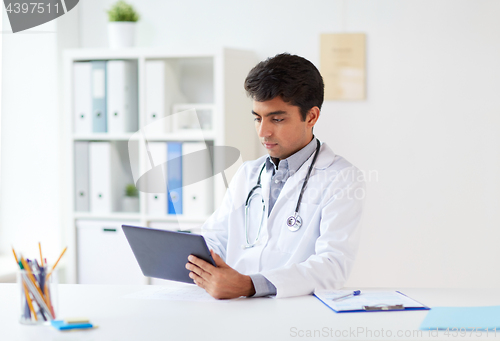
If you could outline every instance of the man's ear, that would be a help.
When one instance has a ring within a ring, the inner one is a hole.
[[[315,127],[314,126],[319,118],[320,114],[320,110],[319,107],[315,106],[308,111],[306,118],[306,123],[309,128]]]

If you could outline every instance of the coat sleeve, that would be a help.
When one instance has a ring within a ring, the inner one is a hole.
[[[365,184],[361,173],[356,167],[350,167],[341,171],[327,188],[327,194],[322,201],[321,216],[319,231],[319,236],[315,243],[315,253],[302,262],[293,264],[277,269],[261,272],[265,277],[277,287],[277,297],[287,297],[311,294],[316,290],[329,290],[342,288],[349,275],[353,265],[359,242],[360,222],[365,193]]]

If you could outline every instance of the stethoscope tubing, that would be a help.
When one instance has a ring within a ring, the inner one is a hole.
[[[250,191],[247,197],[245,204],[245,225],[246,245],[243,245],[243,248],[250,248],[256,245],[259,239],[265,212],[265,204],[262,198],[263,210],[261,220],[255,241],[252,243],[249,242],[248,237],[248,215],[249,203],[254,194],[257,189],[262,188],[261,183],[261,176],[266,164],[265,162],[259,173],[257,183]],[[318,156],[321,144],[319,140],[317,140],[317,144],[316,151],[303,183],[293,216],[293,225],[287,224],[290,230],[294,232],[298,230],[302,224],[302,220],[298,214],[303,195],[305,190],[312,171],[314,165]],[[297,224],[298,221],[300,225],[296,228],[292,227]],[[292,218],[292,217],[288,217],[287,222]]]
[[[300,195],[295,209],[295,214],[299,215],[298,214],[298,213],[303,195],[304,192],[306,187],[311,173],[316,160],[319,153],[320,147],[320,143],[318,139],[317,141],[317,146],[316,151],[308,171],[301,189]]]

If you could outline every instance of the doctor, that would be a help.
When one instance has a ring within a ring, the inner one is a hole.
[[[204,235],[217,267],[191,255],[186,265],[194,282],[218,299],[246,296],[267,296],[286,297],[310,294],[317,289],[337,289],[343,287],[352,268],[359,240],[359,228],[365,191],[363,175],[358,169],[313,136],[313,128],[319,117],[324,95],[324,85],[320,73],[312,63],[301,57],[288,54],[281,54],[259,63],[251,70],[245,81],[245,89],[253,101],[255,128],[261,142],[269,154],[243,164],[232,179],[221,206],[204,224]]]

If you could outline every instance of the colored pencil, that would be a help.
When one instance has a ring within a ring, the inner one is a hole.
[[[52,269],[48,275],[47,274],[46,280],[48,280],[48,279],[51,275],[58,263],[66,251],[67,249],[67,248],[66,246],[57,260],[52,268]]]
[[[41,267],[36,260],[33,262],[27,259],[26,259],[21,255],[19,260],[13,246],[12,250],[14,257],[20,269],[26,271],[20,276],[29,310],[35,321],[38,321],[38,317],[35,311],[35,308],[30,294],[32,294],[35,302],[37,303],[41,310],[42,315],[45,319],[44,311],[48,314],[50,319],[55,319],[55,312],[50,297],[50,289],[48,285],[48,279],[54,270],[60,260],[66,251],[67,247],[64,249],[50,272],[45,278],[43,283],[37,282],[43,280],[43,272],[47,270],[47,260],[43,258],[41,243],[39,243],[40,261]],[[33,271],[37,270],[39,275],[37,280],[33,272]],[[33,263],[33,270],[31,265]],[[42,291],[42,286],[44,290]]]
[[[19,261],[15,252],[14,248],[12,246],[12,251],[14,255],[16,261],[16,265],[17,263],[19,266]]]
[[[39,248],[41,263],[40,261],[42,268],[44,265],[42,253],[41,244],[39,241],[38,246],[39,244]]]
[[[21,261],[26,272],[28,277],[41,297],[43,298],[43,295],[40,288],[38,283],[34,277],[29,266],[25,260],[24,257],[21,256]],[[46,304],[45,300],[44,298],[44,301]]]
[[[31,298],[30,299],[29,291],[26,284],[22,278],[21,280],[23,284],[25,294],[28,305],[31,312],[35,319],[35,321],[38,321],[37,315],[34,309]]]

